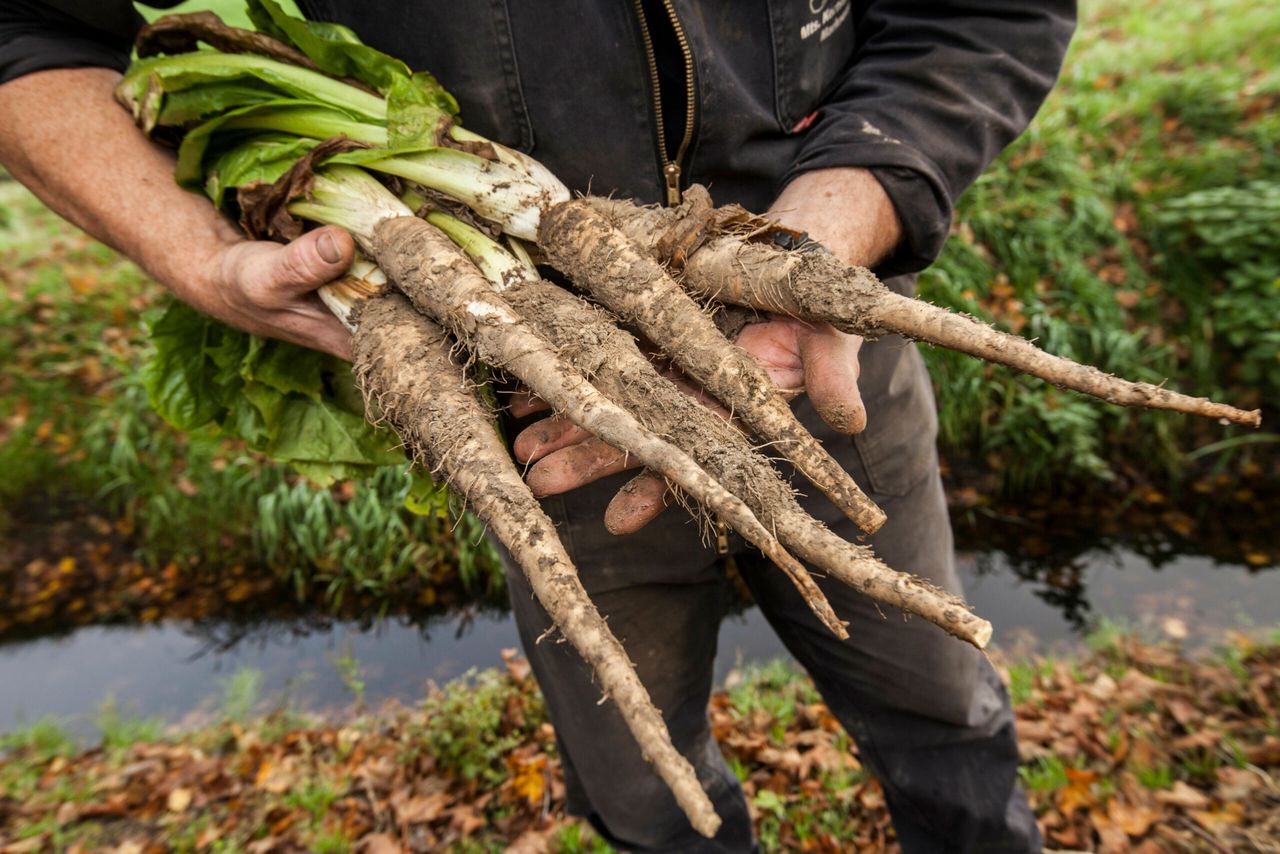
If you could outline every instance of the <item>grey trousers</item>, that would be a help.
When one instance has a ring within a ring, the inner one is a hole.
[[[695,834],[663,783],[646,763],[611,703],[602,704],[590,671],[570,645],[542,637],[551,624],[523,576],[505,555],[511,598],[525,653],[541,686],[561,749],[570,812],[585,817],[616,847],[629,851],[745,852],[755,847],[743,793],[711,736],[707,714],[718,631],[730,593],[722,562],[685,512],[673,507],[636,535],[619,538],[605,532],[601,515],[608,500],[629,475],[607,479],[545,502],[592,598],[625,648],[666,721],[675,745],[694,765],[724,824],[714,841]],[[730,539],[736,565],[769,623],[793,656],[806,668],[830,708],[858,745],[861,760],[880,780],[904,851],[1040,851],[1040,836],[1017,779],[1017,748],[1008,696],[985,656],[919,618],[906,619],[840,584],[818,580],[840,618],[849,620],[850,639],[840,642],[816,620],[784,575],[750,547]],[[888,523],[868,541],[890,566],[915,573],[959,593],[949,522],[935,452],[936,416],[929,382],[916,347],[892,335],[863,347],[861,385],[869,416],[868,431],[854,439],[829,432],[802,398],[795,411],[888,514]],[[856,540],[861,533],[818,493],[801,503],[844,538]]]

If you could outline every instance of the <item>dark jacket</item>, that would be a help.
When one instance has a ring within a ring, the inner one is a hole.
[[[885,274],[920,270],[936,257],[946,236],[954,201],[1008,142],[1025,128],[1055,79],[1075,23],[1072,0],[975,0],[927,3],[910,0],[670,0],[693,61],[693,141],[683,159],[682,183],[708,183],[718,203],[735,201],[759,212],[798,173],[824,167],[871,167],[895,203],[906,231],[903,247],[880,271]],[[661,0],[422,2],[399,0],[300,0],[309,17],[345,22],[370,44],[436,74],[462,103],[464,122],[477,131],[535,154],[572,187],[659,201],[663,196],[662,145],[673,155],[684,129],[685,65]],[[6,0],[0,7],[0,82],[46,67],[125,66],[130,39],[142,22],[126,0]],[[668,138],[658,138],[650,70],[639,18],[643,11],[661,72]],[[173,6],[173,0],[152,0],[150,6]]]

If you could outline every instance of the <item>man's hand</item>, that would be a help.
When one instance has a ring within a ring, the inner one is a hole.
[[[901,239],[901,225],[891,202],[876,179],[866,169],[825,169],[803,174],[788,185],[766,215],[787,227],[804,232],[842,261],[849,265],[872,266],[890,253]],[[857,358],[863,339],[837,330],[829,325],[808,323],[789,318],[780,318],[744,327],[736,343],[757,358],[783,389],[804,389],[823,421],[844,434],[858,433],[865,427],[867,418],[857,386],[859,372]]]
[[[120,74],[100,67],[40,71],[0,85],[0,162],[53,209],[100,240],[122,251],[187,303],[234,326],[264,336],[280,338],[350,359],[350,336],[312,292],[343,273],[352,261],[353,242],[344,231],[332,227],[314,231],[286,246],[246,240],[201,196],[178,187],[173,178],[173,156],[150,143],[134,126],[126,111],[114,102],[112,92]]]
[[[351,360],[351,335],[314,293],[317,288],[343,274],[353,261],[354,241],[346,231],[335,227],[326,227],[308,233],[286,245],[263,241],[239,241],[225,246],[205,268],[209,283],[191,290],[189,298],[200,309],[236,327],[258,335],[282,339]]]
[[[808,393],[819,415],[837,431],[848,434],[863,430],[867,417],[856,385],[859,373],[857,356],[863,340],[823,324],[814,324],[789,318],[778,318],[744,327],[735,343],[754,356],[786,394]],[[781,224],[807,233],[845,263],[871,266],[891,252],[901,238],[901,224],[884,190],[869,172],[859,169],[832,169],[803,174],[789,185],[767,213]],[[556,418],[546,418],[521,431],[513,447],[518,460],[532,464],[527,477],[531,487],[540,496],[563,493],[635,465],[627,456],[573,425]],[[618,534],[636,531],[667,507],[667,484],[658,476],[648,473],[630,482],[611,502],[605,516],[611,530]],[[512,412],[519,418],[547,407],[524,394],[512,403]],[[681,378],[683,388],[708,403],[705,394]],[[725,410],[710,401],[712,408],[727,417]]]

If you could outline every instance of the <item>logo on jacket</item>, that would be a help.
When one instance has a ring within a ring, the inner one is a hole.
[[[800,27],[800,40],[808,40],[817,33],[819,42],[826,41],[850,16],[851,0],[808,0],[809,9],[813,16]]]

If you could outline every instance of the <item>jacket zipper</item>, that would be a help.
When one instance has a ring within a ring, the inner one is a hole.
[[[663,178],[666,189],[666,205],[671,206],[679,205],[682,201],[681,177],[683,160],[692,141],[696,103],[693,57],[688,41],[671,0],[661,0],[671,22],[678,45],[684,60],[686,100],[686,121],[683,135],[674,158],[668,156],[661,93],[661,84],[653,41],[643,9],[641,0],[635,0],[634,4],[649,68]]]

